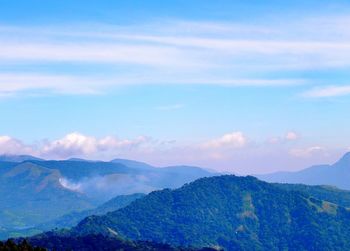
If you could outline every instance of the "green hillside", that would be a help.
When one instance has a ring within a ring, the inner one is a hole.
[[[59,182],[61,175],[59,171],[46,168],[36,164],[28,162],[24,162],[17,165],[8,167],[4,165],[1,169],[0,176],[0,224],[3,228],[20,229],[27,228],[41,222],[53,219],[68,212],[91,208],[95,205],[87,197],[83,195],[64,188]]]
[[[136,201],[124,208],[104,216],[94,216],[87,218],[71,231],[74,235],[84,235],[94,233],[102,233],[107,235],[112,232],[122,237],[139,240],[150,240],[184,246],[193,245],[198,247],[209,246],[221,246],[228,250],[350,250],[350,212],[345,208],[326,201],[318,200],[304,193],[295,191],[287,191],[275,185],[260,181],[252,177],[220,176],[221,177],[204,178],[175,190],[167,189],[152,193],[142,199]]]
[[[279,186],[278,187],[288,191],[298,191],[318,199],[323,200],[334,203],[347,208],[350,208],[350,191],[346,190],[343,190],[333,186],[329,186],[323,185],[313,186],[301,184],[279,184],[277,183],[273,185]]]

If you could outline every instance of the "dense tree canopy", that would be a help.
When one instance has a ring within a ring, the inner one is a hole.
[[[282,189],[275,185],[260,181],[252,177],[221,176],[201,179],[175,190],[166,189],[161,191],[154,192],[124,208],[100,217],[96,216],[88,217],[72,230],[72,234],[83,235],[91,233],[101,233],[107,235],[113,232],[123,237],[138,240],[150,240],[184,246],[192,245],[197,247],[210,246],[221,246],[228,250],[282,250],[286,249],[299,250],[350,250],[350,212],[345,208],[327,201],[316,199],[303,192]]]

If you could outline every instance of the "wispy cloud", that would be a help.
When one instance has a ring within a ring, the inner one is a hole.
[[[204,78],[201,76],[181,76],[175,77],[176,74],[145,73],[140,76],[136,74],[121,74],[117,75],[111,74],[107,76],[99,75],[94,75],[90,76],[84,75],[46,74],[16,73],[10,73],[0,74],[0,96],[10,96],[18,92],[37,90],[43,90],[49,92],[64,94],[99,94],[104,93],[110,88],[119,86],[136,85],[184,85],[188,84],[199,85],[215,85],[232,87],[247,86],[259,87],[276,86],[274,87],[282,86],[301,85],[307,82],[302,79],[238,79],[224,79],[219,76],[216,79],[215,76]],[[161,110],[162,107],[157,108]]]
[[[321,154],[325,154],[326,149],[324,147],[318,146],[311,146],[313,147],[301,148],[291,149],[289,152],[289,154],[295,157],[302,158],[306,158],[311,157],[316,154],[320,155]]]
[[[350,95],[350,86],[348,85],[344,86],[334,86],[318,87],[303,93],[302,96],[306,97],[315,98],[323,98],[341,96]]]
[[[345,17],[304,19],[287,23],[282,26],[275,23],[263,23],[255,26],[242,23],[200,22],[177,20],[162,20],[162,22],[124,26],[115,26],[100,24],[91,25],[97,30],[93,32],[84,25],[69,27],[50,27],[0,26],[0,64],[11,64],[11,69],[24,64],[28,65],[45,64],[52,71],[46,72],[22,72],[18,70],[11,72],[0,71],[0,93],[7,93],[39,89],[68,93],[99,93],[114,86],[132,84],[205,84],[231,86],[288,86],[309,83],[307,79],[300,78],[298,74],[288,74],[289,77],[279,78],[281,72],[315,69],[341,68],[350,66],[350,35],[343,25],[350,20]],[[82,68],[100,65],[99,71],[81,74],[70,71],[54,75],[50,74],[58,64],[68,64],[78,65]],[[103,69],[106,65],[129,70],[109,71]]]

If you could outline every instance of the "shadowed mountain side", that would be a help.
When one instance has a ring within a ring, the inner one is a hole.
[[[145,194],[138,193],[140,194],[122,195],[118,196],[110,200],[105,203],[94,209],[81,211],[82,212],[75,212],[65,215],[54,220],[40,225],[36,227],[36,230],[45,231],[51,230],[55,228],[70,228],[78,224],[82,220],[88,216],[95,215],[103,215],[109,212],[115,211],[128,205],[135,200],[141,198],[145,196]]]
[[[31,238],[28,242],[32,243],[30,245],[44,247],[49,250],[62,251],[72,250],[77,251],[105,251],[109,250],[120,251],[217,251],[220,249],[206,248],[176,247],[161,243],[157,243],[149,241],[135,241],[125,240],[114,236],[92,235],[83,236],[57,235],[53,233],[46,233],[41,235],[36,238]],[[19,243],[23,242],[22,238],[21,240],[18,240]]]

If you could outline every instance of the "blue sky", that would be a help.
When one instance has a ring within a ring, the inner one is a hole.
[[[3,1],[0,6],[0,152],[6,154],[24,153],[59,159],[73,157],[108,159],[119,157],[138,159],[156,165],[192,164],[219,170],[242,173],[262,173],[280,170],[297,170],[312,164],[333,162],[349,149],[350,99],[350,3],[346,1],[245,1],[61,1]]]

